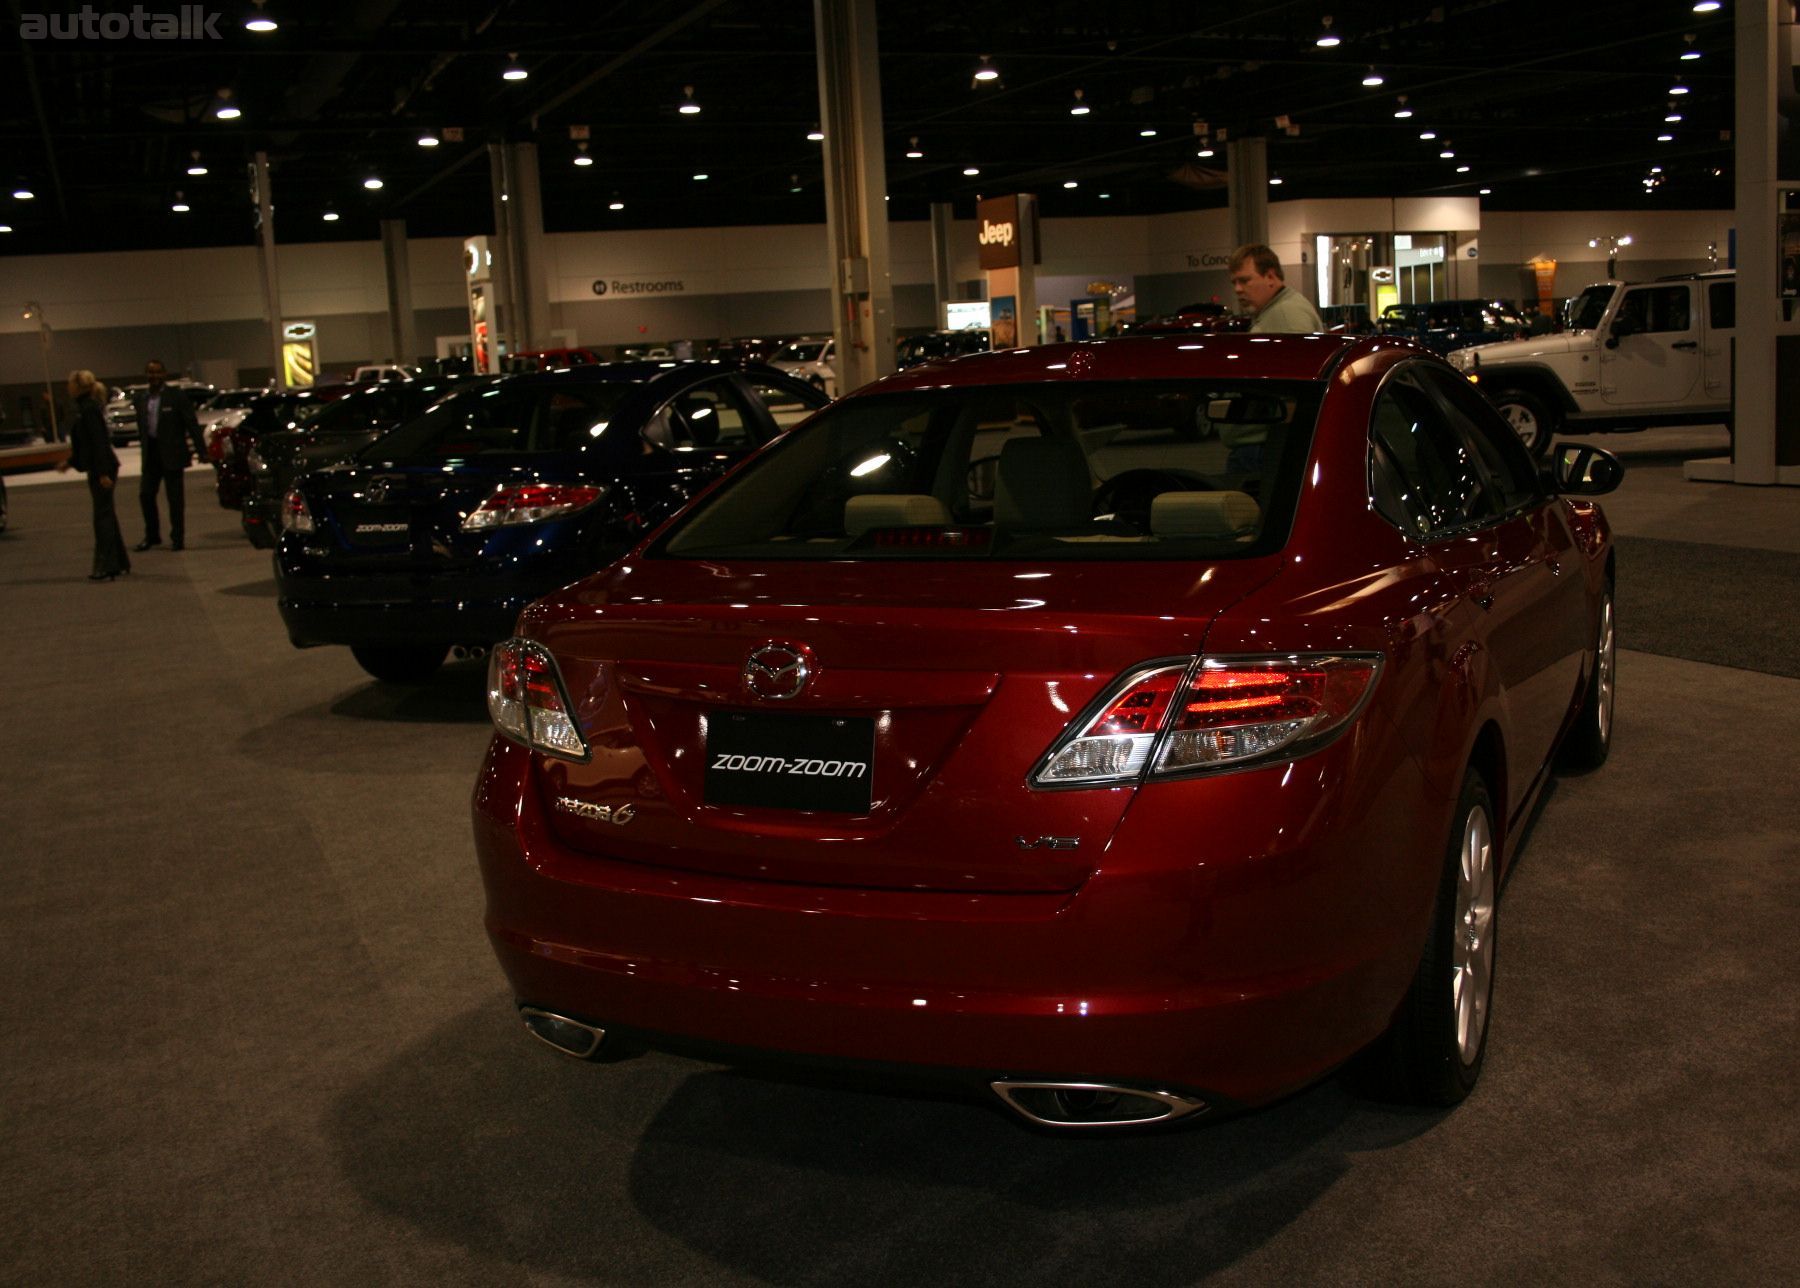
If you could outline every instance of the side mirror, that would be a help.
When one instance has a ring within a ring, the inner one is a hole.
[[[1610,493],[1620,485],[1624,476],[1624,466],[1615,456],[1601,448],[1579,443],[1564,443],[1557,448],[1550,464],[1550,482],[1556,492],[1563,495],[1597,496]]]
[[[1607,348],[1616,348],[1621,339],[1641,332],[1643,328],[1637,319],[1627,315],[1622,315],[1615,318],[1611,326],[1609,336],[1605,343]]]

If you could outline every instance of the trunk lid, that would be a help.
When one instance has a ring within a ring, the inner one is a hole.
[[[1216,563],[901,564],[875,571],[861,564],[745,564],[666,560],[620,566],[559,593],[528,610],[523,631],[552,648],[593,754],[585,765],[538,756],[538,783],[553,831],[574,847],[628,861],[758,879],[890,889],[1026,892],[1074,890],[1099,863],[1133,789],[1032,790],[1026,776],[1054,740],[1121,672],[1148,659],[1193,654],[1215,615],[1275,574],[1277,559]],[[752,654],[773,645],[806,658],[809,673],[797,694],[746,676]],[[729,778],[726,754],[784,759],[783,773],[827,780],[799,786],[770,776]]]

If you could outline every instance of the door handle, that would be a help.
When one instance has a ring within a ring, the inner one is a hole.
[[[1676,342],[1670,345],[1671,349],[1686,350],[1694,350],[1698,348],[1698,342],[1694,341],[1686,341],[1684,342]]]

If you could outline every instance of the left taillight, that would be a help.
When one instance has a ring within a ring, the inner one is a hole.
[[[558,669],[548,649],[534,642],[513,637],[496,647],[489,656],[488,709],[499,733],[528,748],[567,759],[585,761],[589,756],[589,747],[576,722]]]
[[[461,526],[464,531],[478,531],[507,526],[532,523],[569,514],[590,506],[606,495],[607,489],[602,486],[548,483],[502,484],[465,518]]]
[[[281,522],[284,529],[291,532],[310,533],[315,530],[315,522],[302,492],[297,488],[293,488],[285,496],[281,509]]]
[[[1106,785],[1232,769],[1311,754],[1336,737],[1363,710],[1380,669],[1379,655],[1313,655],[1200,657],[1153,663],[1127,673],[1058,738],[1030,776],[1037,787]]]

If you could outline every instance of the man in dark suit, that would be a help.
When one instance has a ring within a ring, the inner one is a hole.
[[[160,361],[152,359],[145,368],[148,389],[134,398],[143,466],[139,491],[145,526],[145,537],[134,549],[140,551],[162,544],[157,499],[159,485],[167,488],[171,550],[180,551],[184,546],[184,472],[196,452],[204,459],[205,447],[196,416],[183,391],[166,385],[166,369]]]

